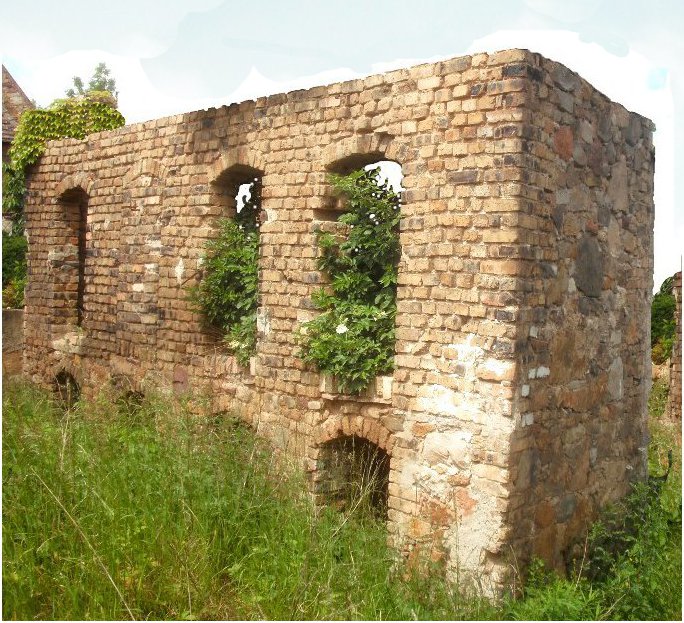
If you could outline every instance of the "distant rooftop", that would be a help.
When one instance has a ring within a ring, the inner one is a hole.
[[[10,143],[13,139],[20,116],[25,110],[36,108],[9,72],[3,64],[2,69],[2,143]]]

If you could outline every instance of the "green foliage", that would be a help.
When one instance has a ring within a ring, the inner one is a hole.
[[[672,291],[674,275],[664,281],[659,291],[653,296],[651,315],[651,336],[652,358],[655,364],[663,364],[670,356],[674,340],[676,324],[675,314],[676,310],[676,303]]]
[[[332,175],[331,182],[336,191],[345,197],[347,212],[337,220],[346,226],[346,236],[337,236],[328,232],[320,233],[318,241],[320,249],[319,268],[330,277],[330,286],[317,292],[313,298],[321,315],[302,326],[302,360],[335,377],[342,392],[360,393],[378,374],[392,371],[395,337],[397,266],[400,253],[399,236],[400,206],[399,197],[386,182],[379,183],[376,170],[357,171],[345,176]]]
[[[189,289],[189,297],[196,310],[201,313],[208,326],[219,331],[228,347],[232,350],[241,365],[248,365],[249,359],[256,351],[256,314],[258,302],[258,280],[260,189],[259,183],[256,179],[250,186],[250,197],[234,218],[221,220],[219,224],[219,234],[217,238],[208,242],[203,263],[203,274],[199,283]]]
[[[660,497],[640,486],[629,500],[604,515],[601,526],[594,529],[582,574],[563,579],[534,563],[522,597],[493,604],[473,595],[463,596],[434,567],[417,574],[398,561],[388,545],[385,527],[351,503],[343,513],[313,508],[300,472],[277,461],[271,449],[230,416],[197,417],[197,397],[192,411],[152,395],[115,400],[102,397],[93,402],[81,401],[65,412],[54,399],[28,385],[8,385],[3,392],[2,614],[4,619],[117,619],[406,620],[458,620],[477,619],[553,620],[648,619],[681,620],[681,464],[677,460]],[[672,429],[656,429],[659,439],[651,454],[653,474],[663,474],[660,449],[675,442]]]
[[[25,236],[21,234],[9,234],[2,232],[2,295],[3,307],[10,308],[18,308],[23,307],[23,294],[27,279],[26,270],[26,262],[27,242]]]
[[[651,413],[652,417],[657,419],[662,417],[666,408],[669,391],[669,384],[668,380],[664,378],[654,380],[649,398],[649,413]]]
[[[87,88],[84,87],[83,80],[77,76],[73,76],[73,88],[67,89],[66,92],[67,97],[72,98],[87,95],[91,95],[94,93],[101,94],[107,92],[114,102],[114,108],[116,104],[117,95],[115,78],[111,77],[111,72],[104,62],[100,62],[96,67]]]
[[[207,420],[152,395],[136,402],[134,412],[124,402],[101,398],[92,403],[80,402],[65,414],[45,394],[27,386],[13,386],[3,393],[3,588],[2,611],[4,619],[118,620],[131,618],[161,620],[194,619],[324,620],[433,619],[485,619],[496,615],[496,608],[482,599],[463,597],[436,572],[418,575],[396,561],[382,524],[358,513],[355,504],[344,514],[327,509],[315,511],[300,472],[277,461],[269,447],[257,441],[251,432],[228,415]]]
[[[4,289],[12,280],[25,277],[26,273],[25,257],[27,250],[27,242],[25,236],[21,235],[13,235],[2,232],[2,285]]]
[[[535,559],[530,568],[522,599],[509,602],[506,616],[512,620],[600,620],[604,618],[606,608],[600,591],[593,588],[589,582],[582,578],[571,581],[561,578],[556,574],[547,570],[541,561]]]

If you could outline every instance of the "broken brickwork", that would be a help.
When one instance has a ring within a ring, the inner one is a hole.
[[[650,374],[648,321],[652,288],[654,159],[651,122],[612,102],[567,68],[525,50],[462,57],[365,78],[137,124],[75,140],[53,141],[31,173],[26,209],[29,244],[29,284],[26,295],[25,373],[46,386],[63,370],[74,376],[87,394],[123,381],[137,392],[149,387],[206,396],[213,410],[233,409],[308,471],[317,497],[331,489],[330,447],[356,437],[376,445],[389,456],[387,519],[391,539],[403,553],[427,552],[496,591],[512,568],[537,555],[559,568],[601,505],[626,493],[630,481],[646,476],[646,406]],[[337,395],[333,381],[302,365],[296,341],[297,328],[316,314],[310,295],[324,282],[316,263],[316,230],[338,207],[326,174],[379,161],[397,161],[404,175],[394,373],[360,397]],[[263,184],[257,355],[245,370],[206,332],[187,299],[187,287],[197,281],[205,242],[215,234],[217,218],[232,214],[235,185],[258,176]],[[77,200],[85,202],[85,246],[80,245],[75,219]],[[84,288],[79,300],[78,272],[82,262]]]

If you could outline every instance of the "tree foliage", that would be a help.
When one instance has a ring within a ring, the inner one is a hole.
[[[653,296],[651,315],[651,338],[652,356],[654,363],[660,364],[665,362],[670,356],[674,340],[676,324],[676,304],[673,292],[674,275],[664,280],[659,291]]]
[[[346,176],[333,175],[330,180],[336,191],[345,197],[347,212],[338,219],[346,228],[346,236],[339,236],[328,232],[320,233],[318,242],[320,249],[319,268],[330,277],[330,286],[315,293],[313,300],[322,314],[302,327],[302,359],[322,371],[335,377],[342,392],[358,393],[370,384],[376,376],[392,370],[395,339],[397,265],[400,253],[399,234],[400,208],[399,197],[385,180],[384,184],[378,181],[378,169],[356,171]]]
[[[73,78],[73,87],[66,90],[67,97],[72,98],[108,92],[113,99],[115,108],[118,95],[115,79],[111,76],[111,72],[104,62],[100,62],[96,67],[86,89],[84,85],[82,78],[75,76]]]

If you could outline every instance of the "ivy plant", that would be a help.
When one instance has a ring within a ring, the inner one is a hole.
[[[258,274],[260,207],[260,180],[255,180],[250,186],[250,196],[234,218],[221,219],[218,237],[208,242],[203,260],[202,276],[198,284],[189,288],[189,298],[195,310],[202,314],[205,323],[208,327],[218,331],[227,347],[233,352],[241,365],[248,365],[250,357],[256,353],[256,316],[258,301]]]
[[[392,371],[395,340],[397,266],[400,253],[399,233],[400,198],[387,181],[379,182],[377,169],[355,171],[345,176],[331,175],[330,180],[335,190],[345,198],[346,212],[337,219],[344,226],[344,235],[319,231],[318,242],[320,250],[318,266],[330,278],[330,284],[314,293],[313,302],[321,312],[314,320],[304,324],[301,330],[302,359],[322,372],[334,376],[341,392],[358,393],[368,386],[376,376]]]
[[[44,152],[47,140],[70,138],[82,139],[90,133],[117,128],[125,124],[125,120],[121,113],[105,101],[101,101],[98,97],[86,95],[82,97],[56,100],[48,109],[27,110],[21,115],[12,144],[9,151],[10,163],[3,165],[3,213],[11,214],[15,223],[15,230],[21,230],[23,204],[25,192],[25,179],[28,167],[36,162]]]
[[[13,262],[12,276],[3,268],[3,306],[23,307],[23,295],[26,277],[23,207],[26,188],[26,176],[28,168],[37,162],[44,151],[48,140],[67,138],[82,139],[90,133],[121,127],[126,121],[115,107],[115,101],[109,93],[93,92],[80,97],[56,100],[48,109],[27,110],[21,115],[9,153],[9,162],[2,165],[3,181],[3,214],[9,214],[13,224],[11,237],[3,237],[3,255],[5,245],[10,245],[12,253],[20,258],[19,265]]]

